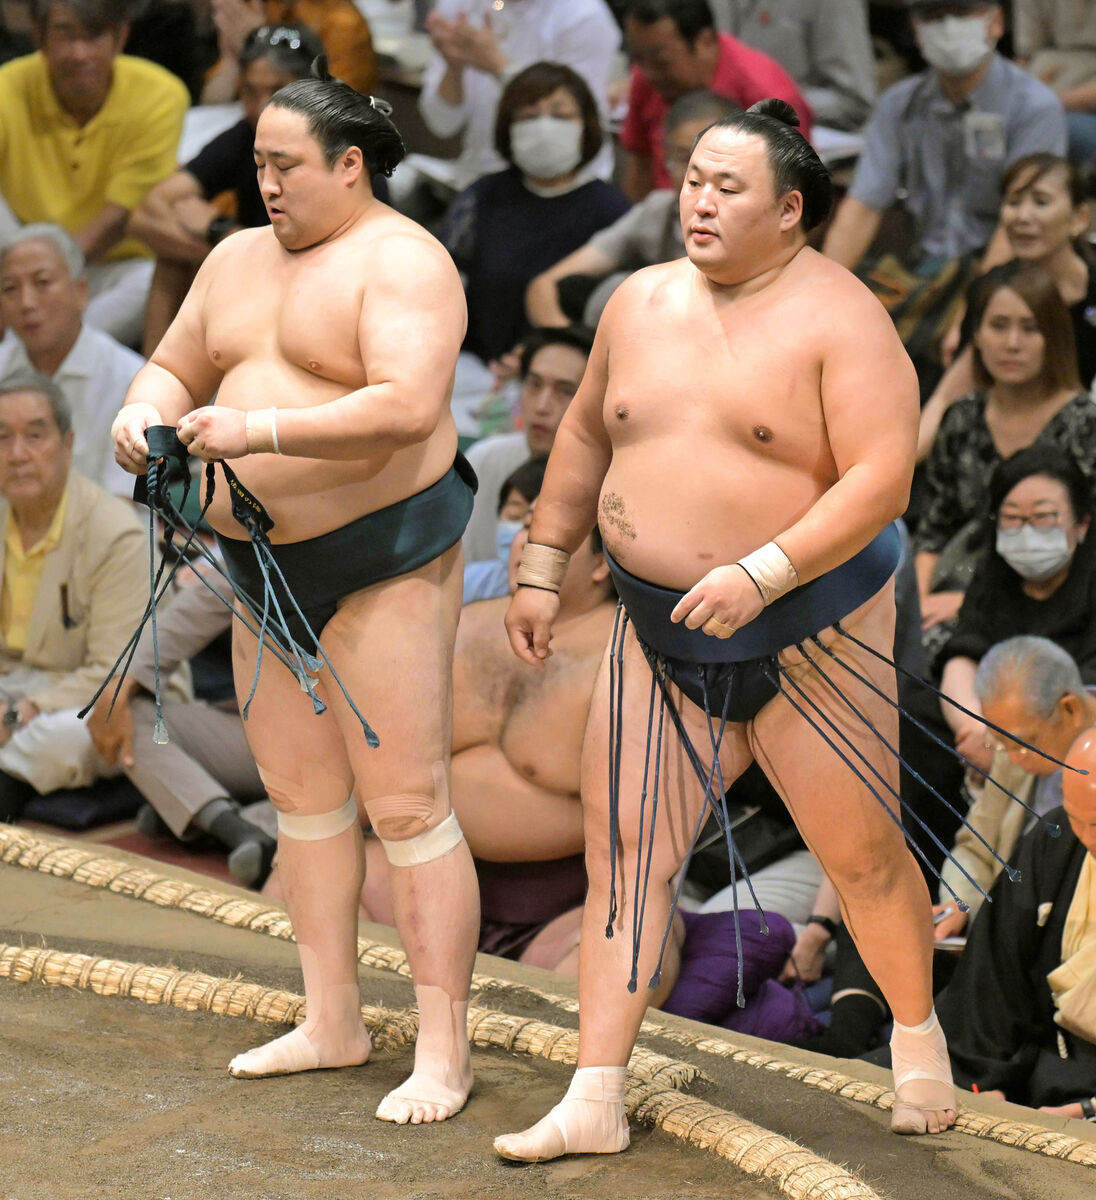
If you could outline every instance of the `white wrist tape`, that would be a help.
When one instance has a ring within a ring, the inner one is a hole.
[[[530,586],[558,593],[562,584],[570,557],[568,553],[555,547],[527,542],[522,554],[517,573],[516,582],[518,586]]]
[[[245,418],[245,435],[248,453],[261,453],[268,452],[280,454],[277,430],[277,408],[248,411]]]
[[[743,568],[757,586],[766,606],[799,584],[796,569],[779,545],[772,541],[738,561],[737,565]]]
[[[464,837],[455,813],[452,813],[436,826],[408,839],[398,840],[379,839],[390,864],[397,866],[412,866],[432,861],[448,854],[460,844]]]
[[[352,795],[343,806],[334,811],[318,814],[292,814],[279,811],[277,817],[279,833],[296,840],[313,841],[337,836],[358,821],[358,811],[355,799]]]

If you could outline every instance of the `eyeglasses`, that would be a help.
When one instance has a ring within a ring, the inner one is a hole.
[[[246,39],[246,44],[253,45],[260,43],[271,47],[282,45],[293,51],[300,49],[303,43],[299,30],[293,27],[264,25],[252,31]]]
[[[1025,524],[1030,524],[1035,530],[1048,530],[1054,528],[1058,525],[1061,514],[1057,511],[1045,511],[1026,516],[1015,513],[1000,513],[998,517],[998,527],[1003,530],[1013,531],[1021,529]]]

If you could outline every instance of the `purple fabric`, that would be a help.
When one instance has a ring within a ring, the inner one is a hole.
[[[798,988],[784,988],[776,980],[796,941],[793,927],[781,914],[766,913],[770,934],[761,934],[759,913],[753,908],[739,912],[743,949],[742,973],[746,1007],[740,1010],[736,1005],[739,965],[735,941],[734,912],[701,913],[682,912],[686,933],[678,981],[663,1007],[664,1011],[772,1040],[809,1035],[821,1029]]]

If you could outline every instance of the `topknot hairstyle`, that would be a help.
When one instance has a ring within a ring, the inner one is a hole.
[[[383,99],[363,95],[329,73],[326,56],[320,55],[313,61],[310,78],[295,81],[282,88],[270,99],[269,104],[305,116],[310,134],[320,144],[327,166],[332,166],[343,153],[352,146],[359,147],[370,174],[391,175],[407,153],[401,135],[391,120],[392,106]]]
[[[757,102],[742,113],[717,121],[699,136],[703,136],[712,129],[726,129],[760,137],[766,145],[768,162],[772,171],[775,191],[778,196],[794,190],[800,192],[803,201],[802,228],[809,232],[827,219],[833,205],[833,183],[829,172],[805,137],[799,131],[800,120],[794,108],[782,99],[768,98]]]

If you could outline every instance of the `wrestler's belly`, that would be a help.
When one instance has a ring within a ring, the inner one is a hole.
[[[800,519],[831,484],[806,470],[762,457],[735,446],[703,444],[693,439],[663,439],[616,448],[601,490],[597,519],[608,551],[628,571],[652,583],[685,592],[715,566],[729,564],[759,547]]]
[[[453,463],[458,439],[451,415],[445,410],[433,434],[424,441],[383,455],[373,455],[351,460],[330,460],[263,454],[246,457],[229,462],[242,484],[255,494],[275,523],[269,538],[275,543],[303,541],[326,533],[423,490],[442,477]],[[245,411],[275,406],[280,409],[320,405],[345,394],[352,389],[331,381],[314,378],[287,364],[282,368],[270,363],[249,370],[247,364],[227,374],[218,393],[217,405]],[[221,472],[216,470],[214,499],[207,518],[213,528],[228,537],[246,538],[245,530],[232,516],[229,492]]]

